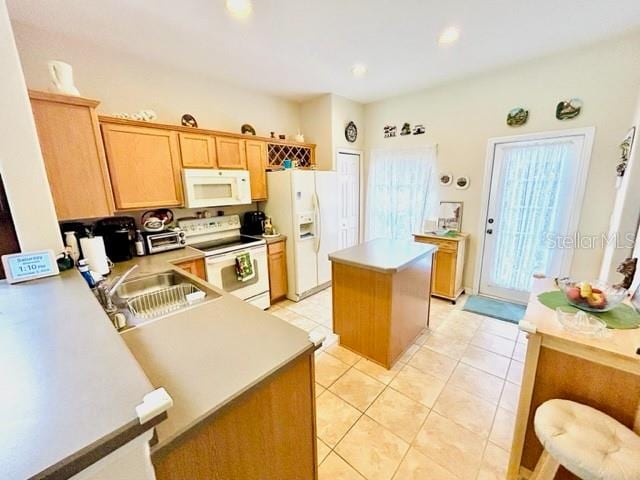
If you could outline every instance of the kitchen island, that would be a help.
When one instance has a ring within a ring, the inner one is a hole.
[[[332,265],[333,310],[334,332],[339,335],[341,345],[389,369],[428,325],[431,289],[431,273],[434,253],[438,250],[436,246],[399,240],[376,239],[329,255]]]
[[[535,279],[525,317],[521,322],[521,328],[529,331],[528,342],[507,479],[515,480],[533,470],[542,452],[542,447],[534,431],[533,420],[536,409],[547,400],[554,398],[566,399],[588,405],[605,413],[640,434],[640,342],[640,329],[607,330],[605,337],[596,337],[572,334],[564,329],[557,319],[554,310],[543,305],[537,298],[539,294],[558,289],[552,278]],[[577,479],[572,474],[561,468],[556,479]]]

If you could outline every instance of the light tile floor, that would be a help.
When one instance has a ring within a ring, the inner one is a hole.
[[[322,348],[316,353],[317,443],[320,480],[458,480],[501,480],[505,478],[521,378],[526,341],[515,325],[460,310],[464,298],[455,305],[432,298],[430,325],[392,369],[387,370],[340,346],[332,330],[331,288],[298,303],[283,301],[270,308],[271,313],[305,330],[322,332],[327,338]]]

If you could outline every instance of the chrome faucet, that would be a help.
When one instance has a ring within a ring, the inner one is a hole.
[[[119,277],[116,277],[112,283],[109,282],[105,279],[100,280],[96,286],[99,300],[107,314],[110,316],[114,315],[118,309],[113,302],[113,296],[118,288],[134,270],[138,268],[138,265],[134,265]]]

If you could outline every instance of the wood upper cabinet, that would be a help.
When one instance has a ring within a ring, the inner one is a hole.
[[[109,216],[114,208],[111,188],[98,121],[95,109],[100,102],[83,98],[35,91],[29,91],[31,105],[48,178],[58,219],[63,220]]]
[[[247,169],[246,153],[245,148],[245,140],[231,137],[216,136],[215,139],[216,143],[216,147],[218,168],[223,169]]]
[[[267,245],[268,253],[269,279],[270,287],[270,298],[272,302],[276,300],[284,298],[287,294],[288,290],[288,284],[287,269],[285,247],[285,240],[283,239],[282,241],[271,243]]]
[[[217,164],[216,157],[216,143],[214,137],[208,135],[179,132],[180,151],[182,162],[182,166],[186,168],[216,168]]]
[[[262,141],[246,140],[246,161],[250,176],[251,194],[252,200],[254,201],[267,199],[267,178],[266,174],[267,162],[267,150],[266,143]]]
[[[102,122],[102,129],[108,164],[113,186],[115,205],[118,210],[179,206],[183,204],[183,192],[182,188],[180,150],[177,132],[168,130],[127,125],[113,124]]]

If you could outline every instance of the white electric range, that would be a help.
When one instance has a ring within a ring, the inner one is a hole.
[[[270,306],[267,251],[265,239],[240,234],[240,220],[238,215],[216,217],[178,220],[178,225],[184,232],[187,245],[201,251],[205,254],[206,269],[208,282],[260,308],[265,309]],[[238,279],[236,272],[236,257],[243,252],[250,253],[255,274],[252,278],[242,281]]]

